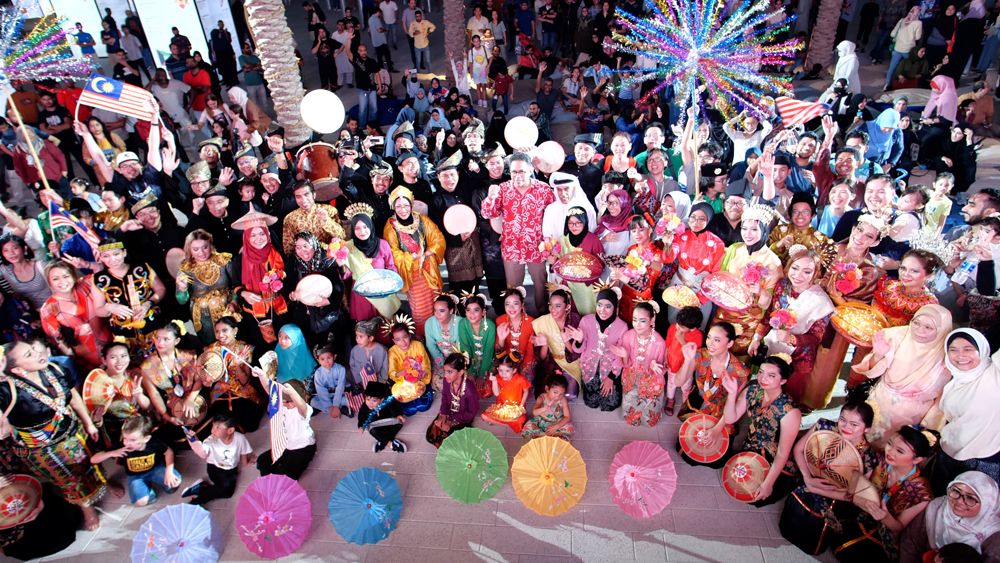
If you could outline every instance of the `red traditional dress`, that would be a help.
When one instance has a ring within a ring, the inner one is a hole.
[[[532,323],[535,319],[522,311],[520,326],[513,326],[508,315],[504,314],[498,317],[496,321],[496,327],[506,322],[510,328],[510,333],[502,343],[499,353],[517,350],[522,356],[519,372],[527,378],[533,380],[535,365],[534,347],[532,343],[534,332]]]
[[[542,259],[538,247],[542,240],[542,221],[545,208],[556,200],[551,186],[537,180],[532,180],[528,189],[523,195],[514,187],[511,181],[501,183],[499,194],[495,197],[486,197],[481,206],[483,216],[490,219],[500,217],[503,222],[503,233],[501,239],[501,254],[504,262],[531,263],[540,263]]]
[[[40,311],[42,327],[48,337],[56,342],[65,344],[73,350],[75,359],[81,369],[88,372],[99,367],[102,361],[101,351],[113,338],[107,318],[98,316],[89,298],[91,291],[97,291],[92,285],[89,279],[81,279],[74,287],[72,301],[58,299],[54,296],[49,297]]]
[[[917,311],[926,304],[938,304],[938,298],[926,287],[914,293],[905,293],[902,283],[899,279],[891,279],[884,275],[877,283],[872,304],[877,309],[885,315],[890,327],[903,326],[909,324]]]
[[[671,247],[664,252],[664,262],[668,263],[676,260],[678,264],[678,270],[670,285],[686,285],[698,295],[700,302],[704,305],[709,301],[701,292],[701,282],[707,275],[719,271],[726,247],[720,238],[706,229],[699,233],[689,230],[678,237],[674,237]]]
[[[609,266],[621,269],[622,275],[626,278],[622,284],[622,296],[619,302],[620,317],[631,326],[634,307],[639,300],[648,300],[653,298],[653,291],[656,286],[662,271],[652,267],[653,260],[658,261],[662,264],[666,264],[670,262],[660,241],[653,241],[642,247],[638,244],[631,246],[625,256],[604,256]]]

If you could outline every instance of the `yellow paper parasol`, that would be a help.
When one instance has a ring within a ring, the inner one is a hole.
[[[523,446],[514,459],[511,471],[511,479],[518,498],[529,508],[542,515],[554,516],[565,512],[574,506],[584,494],[587,481],[586,466],[579,452],[568,442],[559,438],[546,436],[535,439]]]

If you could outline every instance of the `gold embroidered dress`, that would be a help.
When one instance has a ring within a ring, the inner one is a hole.
[[[228,312],[228,305],[233,299],[231,279],[231,254],[214,252],[208,259],[202,262],[184,261],[179,269],[189,277],[188,289],[185,293],[178,292],[177,297],[179,304],[184,305],[190,300],[192,323],[202,342],[208,344],[215,341],[214,324]]]

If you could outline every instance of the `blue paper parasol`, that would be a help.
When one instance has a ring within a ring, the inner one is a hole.
[[[336,530],[347,542],[362,545],[376,543],[386,538],[395,527],[400,517],[402,502],[401,492],[395,480],[385,472],[374,468],[362,468],[350,473],[341,480],[332,494],[329,505],[330,519]]]
[[[219,526],[212,518],[210,513],[202,507],[188,504],[181,504],[167,507],[155,513],[141,527],[139,532],[133,540],[131,559],[132,563],[213,563],[219,560],[222,539]]]

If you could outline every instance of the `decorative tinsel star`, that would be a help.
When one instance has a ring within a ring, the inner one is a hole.
[[[48,79],[60,80],[69,77],[88,75],[95,66],[89,61],[74,56],[69,45],[70,35],[64,27],[66,19],[51,13],[42,17],[27,35],[23,35],[23,29],[26,9],[16,6],[0,8],[0,80],[0,84],[8,84],[14,81],[34,81]]]

